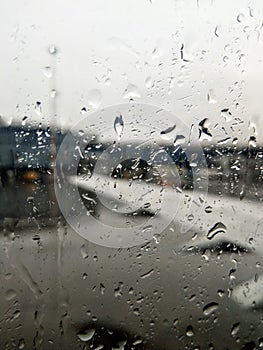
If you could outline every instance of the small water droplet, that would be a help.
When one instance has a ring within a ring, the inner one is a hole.
[[[22,337],[21,339],[19,339],[18,345],[18,349],[24,349],[25,345],[25,341]]]
[[[157,234],[153,235],[153,238],[156,244],[159,244],[161,239],[161,235],[160,234]]]
[[[254,148],[256,148],[257,144],[256,146],[256,137],[254,136],[250,136],[248,143],[248,146]]]
[[[204,118],[199,124],[199,140],[202,141],[206,140],[210,141],[212,139],[212,135],[209,129],[208,128],[210,124],[208,118]]]
[[[220,37],[221,35],[221,31],[219,26],[216,26],[214,32],[215,36]]]
[[[235,274],[236,270],[237,269],[231,269],[229,272],[229,276],[230,280],[234,280],[236,278],[234,274]]]
[[[143,341],[141,338],[139,338],[132,343],[134,347],[135,346],[141,344]]]
[[[88,246],[84,244],[83,244],[80,249],[81,255],[83,259],[87,259],[88,257]]]
[[[89,329],[88,328],[85,332],[77,334],[78,337],[81,341],[86,342],[92,339],[95,333],[95,329],[93,328]]]
[[[125,90],[123,94],[123,98],[125,99],[136,98],[140,98],[141,96],[141,92],[140,94],[139,89],[136,85],[132,84],[128,84],[128,85]]]
[[[147,77],[145,81],[145,85],[148,89],[152,87],[153,87],[153,83],[151,77]]]
[[[36,114],[41,115],[42,113],[42,105],[40,101],[37,101],[35,105],[35,112]]]
[[[149,232],[151,232],[153,228],[153,226],[151,225],[147,225],[142,228],[142,233]]]
[[[212,207],[211,206],[207,206],[205,209],[205,212],[208,213],[212,213]]]
[[[210,89],[208,93],[208,103],[213,104],[214,104],[218,101],[216,101],[216,97],[213,89]]]
[[[124,128],[124,124],[123,120],[122,115],[118,116],[117,116],[114,121],[114,129],[117,136],[118,140],[119,141],[123,133]]]
[[[174,146],[176,146],[181,144],[185,142],[185,136],[183,135],[176,135],[174,142]]]
[[[55,98],[57,94],[57,90],[56,89],[52,89],[50,93],[50,97],[53,98]]]
[[[217,235],[221,233],[226,233],[226,229],[227,229],[225,225],[221,222],[217,222],[213,227],[209,229],[207,236],[207,237],[210,241],[212,239]]]
[[[172,132],[176,127],[175,123],[174,125],[171,126],[161,131],[160,134],[162,137],[162,138],[167,139],[167,136],[166,135]],[[168,138],[169,140],[169,135]]]
[[[141,315],[140,314],[138,307],[137,309],[136,307],[133,311],[133,313],[137,316]]]
[[[240,13],[239,15],[238,13],[237,20],[240,24],[241,23],[244,21],[245,17],[246,16],[242,13]]]
[[[100,293],[103,295],[105,292],[105,287],[101,282],[100,284]]]
[[[82,107],[80,113],[82,114],[86,114],[87,112],[87,108],[86,107]]]
[[[48,49],[49,53],[53,55],[57,53],[57,49],[55,45],[53,44],[51,45],[50,45]]]
[[[220,288],[217,292],[218,296],[222,298],[225,294],[225,291],[221,289]]]
[[[100,90],[96,89],[91,89],[88,94],[88,96],[87,100],[89,105],[94,109],[98,108],[100,105],[102,100],[102,96]]]
[[[49,66],[45,66],[43,69],[43,73],[47,78],[51,78],[52,76],[52,68]]]
[[[194,335],[193,327],[192,326],[188,326],[186,331],[186,335],[189,337],[195,336]]]
[[[218,309],[219,305],[217,304],[219,303],[213,302],[210,303],[204,306],[203,311],[204,315],[208,316]]]
[[[226,122],[228,122],[232,120],[232,115],[228,108],[223,108],[225,109],[222,109],[220,113],[221,117],[223,117],[224,118]]]
[[[22,126],[24,126],[25,125],[28,118],[27,116],[24,116],[22,120]]]
[[[231,335],[234,336],[237,334],[240,328],[240,323],[239,322],[234,324],[233,325],[231,331]]]

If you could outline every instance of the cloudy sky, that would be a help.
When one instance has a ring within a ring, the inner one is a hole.
[[[48,123],[52,120],[65,129],[85,117],[94,123],[93,112],[108,106],[132,101],[147,103],[167,109],[189,124],[197,125],[203,119],[207,117],[215,142],[227,135],[230,143],[237,136],[242,143],[251,135],[256,135],[259,143],[263,143],[262,124],[263,40],[263,1],[233,0],[99,0],[62,0],[11,0],[0,2],[1,22],[0,41],[1,45],[0,114],[2,123],[22,123],[22,119],[27,116],[26,123]],[[228,109],[231,114],[220,113],[221,109]]]

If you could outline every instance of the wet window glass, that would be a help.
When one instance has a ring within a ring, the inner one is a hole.
[[[263,350],[263,219],[262,215],[263,183],[262,85],[263,77],[263,5],[261,1],[174,0],[54,1],[14,1],[0,4],[2,16],[1,44],[0,149],[0,274],[1,278],[0,349],[47,349],[140,350],[144,349],[243,350]]]

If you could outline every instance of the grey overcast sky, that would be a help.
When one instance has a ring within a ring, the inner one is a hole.
[[[0,114],[2,123],[21,122],[24,116],[28,116],[27,123],[48,123],[55,116],[57,125],[66,128],[82,118],[81,110],[84,106],[92,121],[92,112],[107,106],[128,102],[131,97],[136,102],[148,103],[162,107],[174,113],[188,123],[198,124],[200,120],[208,117],[211,129],[217,130],[218,138],[222,138],[225,131],[234,133],[244,143],[250,134],[256,134],[259,143],[263,143],[262,129],[263,71],[263,0],[252,1],[242,0],[95,0],[10,0],[0,2],[1,23],[0,40],[1,47],[0,66]],[[229,107],[232,117],[224,117],[219,111]],[[36,100],[41,102],[41,112],[35,109]],[[50,54],[49,47],[56,46],[56,54]],[[55,98],[52,90],[56,89],[57,93]]]

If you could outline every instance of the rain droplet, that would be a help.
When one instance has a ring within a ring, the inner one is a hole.
[[[213,104],[215,104],[217,102],[216,99],[215,94],[213,89],[210,89],[208,93],[208,103]]]
[[[87,259],[88,257],[88,246],[87,246],[84,244],[83,244],[80,249],[81,255],[83,259]]]
[[[22,126],[24,126],[25,125],[28,118],[27,116],[24,116],[22,120]]]
[[[231,331],[231,335],[234,336],[237,334],[240,328],[240,323],[239,322],[234,324],[233,325]]]
[[[114,129],[117,136],[118,140],[119,141],[122,135],[124,128],[124,123],[122,117],[122,115],[115,117],[114,125]]]
[[[45,66],[43,69],[43,73],[47,78],[51,78],[52,76],[52,68],[49,66]]]
[[[145,84],[147,88],[151,88],[153,85],[153,83],[151,77],[147,77],[145,81]]]
[[[55,98],[57,94],[57,93],[56,89],[52,89],[50,93],[50,97],[53,98]]]
[[[221,35],[221,32],[219,26],[216,26],[214,32],[214,34],[218,37],[222,36]]]
[[[100,293],[103,295],[105,292],[105,287],[101,282],[100,284]]]
[[[19,339],[18,345],[18,349],[24,349],[25,345],[25,341],[22,337],[21,339]]]
[[[133,313],[137,316],[141,315],[140,314],[138,307],[137,309],[136,307],[133,311]]]
[[[157,234],[153,235],[153,238],[156,244],[159,244],[161,239],[161,235],[160,234]]]
[[[50,45],[48,49],[49,53],[53,55],[57,53],[57,49],[55,45],[53,44],[51,45]]]
[[[244,21],[245,17],[246,16],[242,13],[240,13],[237,17],[237,21],[240,23]]]
[[[35,112],[36,114],[41,115],[42,113],[42,106],[40,101],[37,101],[35,105]]]
[[[254,136],[250,136],[248,143],[249,147],[256,148],[257,144],[256,146],[256,137]]]
[[[219,306],[218,303],[214,302],[212,302],[210,303],[205,306],[204,305],[203,311],[204,315],[208,316],[212,313],[217,310]]]
[[[138,87],[136,85],[132,84],[128,84],[128,85],[123,94],[123,98],[126,99],[135,98],[139,98],[141,97],[141,93],[139,91]]]
[[[147,225],[142,228],[142,233],[149,232],[151,232],[153,230],[153,226],[151,225]]]
[[[194,335],[193,327],[192,326],[188,326],[186,331],[186,335],[189,337],[195,336]]]
[[[102,98],[101,92],[97,89],[91,89],[88,94],[88,99],[87,97],[88,103],[94,110],[100,106]]]
[[[174,146],[184,143],[185,139],[185,136],[183,135],[177,135],[174,141]]]
[[[205,209],[206,214],[207,213],[211,213],[212,211],[212,207],[211,206],[207,206]]]
[[[139,338],[132,343],[134,346],[135,346],[140,344],[144,341],[140,338]]]
[[[80,340],[86,342],[90,340],[91,340],[95,333],[95,329],[93,328],[87,330],[83,333],[81,333],[77,335]]]
[[[222,298],[225,294],[225,291],[221,289],[220,288],[217,292],[218,296]]]
[[[161,131],[160,134],[162,137],[163,138],[167,139],[165,138],[167,138],[166,135],[172,132],[176,127],[175,123],[174,125],[171,126],[167,128],[166,129]],[[169,136],[168,137],[169,139]]]
[[[210,141],[212,139],[212,135],[208,128],[209,124],[210,124],[208,118],[204,118],[199,124],[199,140],[201,141],[206,140]]]
[[[211,229],[209,229],[207,236],[208,239],[210,240],[214,238],[214,237],[220,233],[226,233],[226,229],[227,229],[225,225],[221,222],[217,222]]]
[[[87,108],[86,107],[82,107],[80,113],[82,114],[86,114],[87,112]]]
[[[223,117],[224,118],[226,122],[228,122],[232,120],[232,115],[228,108],[223,108],[225,109],[222,109],[220,113],[221,117]]]
[[[229,276],[230,280],[234,280],[236,278],[234,274],[235,274],[236,270],[237,269],[231,269],[229,273]]]

